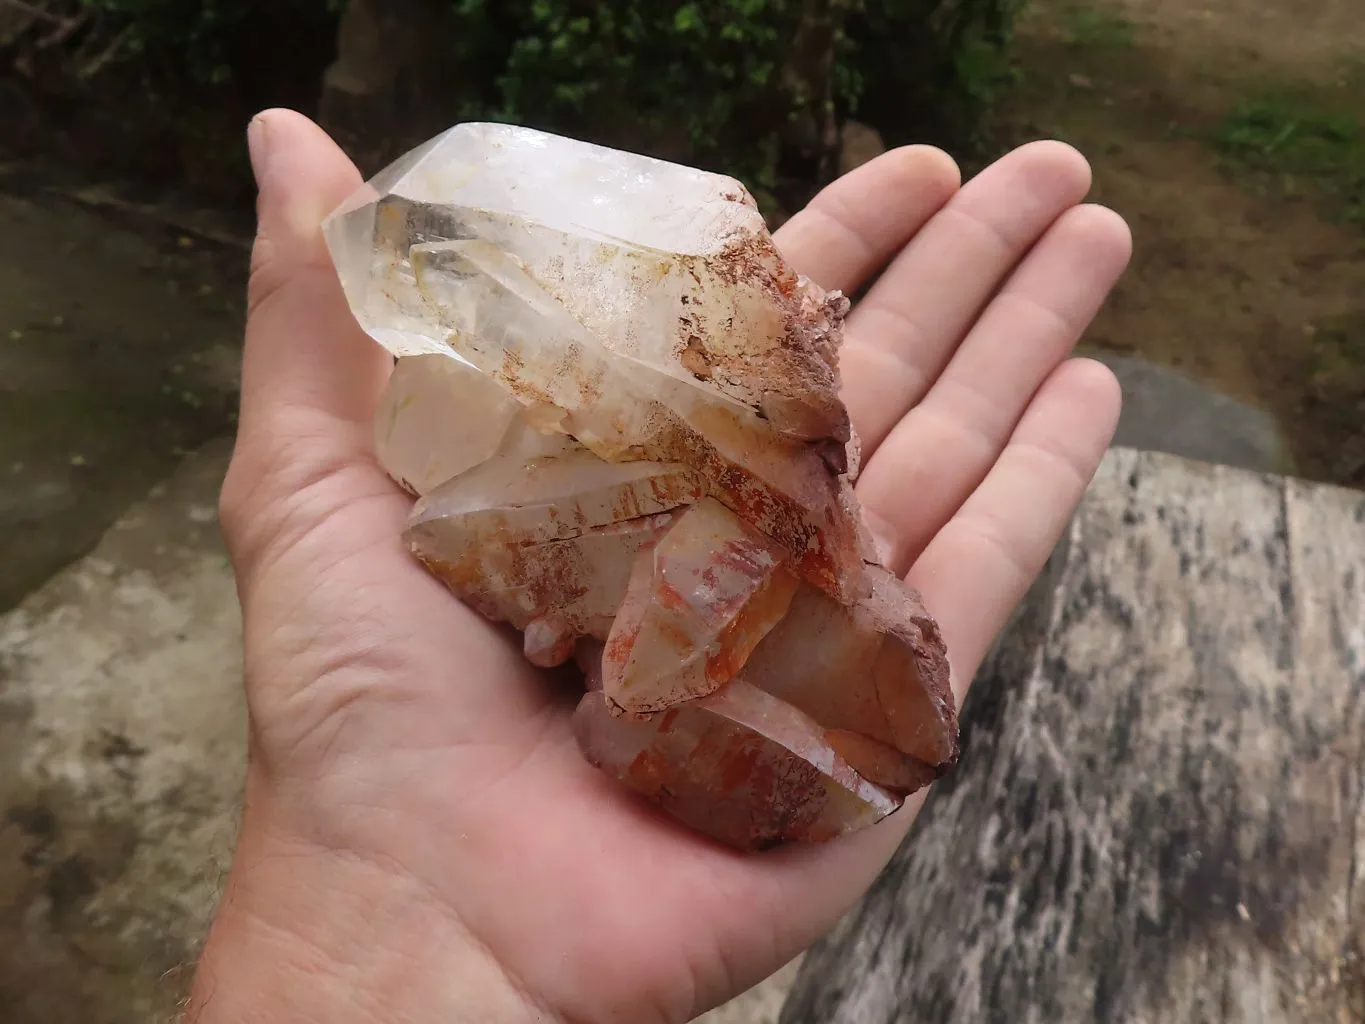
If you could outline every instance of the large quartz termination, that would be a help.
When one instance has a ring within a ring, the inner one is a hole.
[[[839,393],[837,357],[848,300],[797,275],[776,249],[754,201],[739,183],[726,177],[525,129],[463,123],[390,166],[330,217],[324,229],[343,288],[358,323],[398,360],[375,422],[375,454],[389,475],[417,498],[404,539],[413,553],[471,609],[521,631],[527,658],[549,668],[577,656],[587,687],[574,723],[584,754],[595,765],[694,828],[741,849],[823,840],[875,823],[950,767],[957,758],[957,720],[943,640],[917,595],[878,564],[852,491],[859,449]]]

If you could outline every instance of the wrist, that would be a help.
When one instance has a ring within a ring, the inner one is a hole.
[[[281,1024],[296,1021],[324,1021],[328,1024],[466,1024],[521,1024],[532,1021],[545,1024],[557,1019],[522,992],[489,952],[415,880],[384,866],[269,835],[247,823],[243,828],[226,889],[197,970],[183,1024]]]

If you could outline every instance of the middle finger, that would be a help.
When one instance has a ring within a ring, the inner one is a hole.
[[[1045,141],[1024,146],[993,164],[965,186],[904,249],[849,317],[839,361],[845,396],[867,460],[902,416],[923,397],[1001,281],[1061,214],[1084,199],[1091,182],[1089,165],[1077,151],[1062,143]]]

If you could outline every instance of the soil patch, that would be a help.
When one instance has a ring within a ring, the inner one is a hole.
[[[1140,357],[1182,370],[1216,389],[1274,413],[1288,436],[1295,472],[1313,478],[1365,487],[1365,229],[1350,220],[1356,214],[1353,181],[1365,142],[1355,118],[1365,107],[1365,25],[1355,4],[1318,0],[1272,5],[1239,0],[1198,8],[1172,0],[1093,0],[1037,4],[1021,27],[1018,53],[1021,81],[999,114],[1000,132],[1009,143],[1041,136],[1061,137],[1087,153],[1095,167],[1095,198],[1125,214],[1134,229],[1136,250],[1133,267],[1088,336],[1087,344],[1103,351]]]
[[[0,174],[0,469],[0,612],[6,609],[63,566],[89,551],[118,515],[173,470],[185,453],[229,428],[234,414],[246,256],[239,248],[214,245],[139,217],[135,226]]]

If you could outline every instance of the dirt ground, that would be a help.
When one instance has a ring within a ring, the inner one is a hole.
[[[245,254],[139,218],[127,225],[98,204],[57,193],[41,173],[9,171],[0,165],[0,565],[0,613],[95,544],[118,515],[173,470],[186,453],[229,428],[235,401]]]
[[[1011,142],[1050,134],[1074,143],[1093,160],[1097,198],[1125,214],[1135,231],[1135,257],[1131,270],[1087,339],[1096,349],[1137,355],[1174,367],[1276,415],[1289,438],[1295,473],[1365,487],[1365,223],[1347,223],[1352,196],[1342,192],[1343,177],[1365,172],[1365,18],[1356,0],[1038,0],[1020,28],[1017,56],[1020,81],[999,115],[1001,132]],[[1271,130],[1292,136],[1298,117],[1355,119],[1356,134],[1334,144],[1326,174],[1299,175],[1288,148],[1227,146],[1256,103],[1268,110]]]

